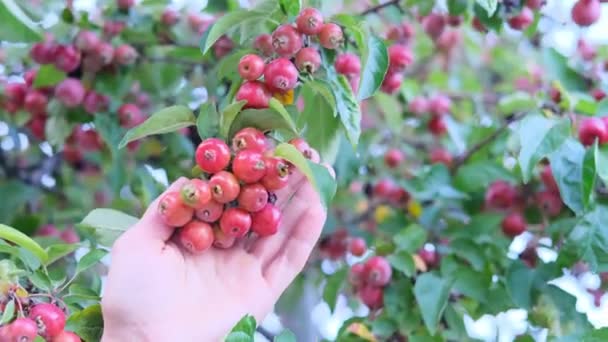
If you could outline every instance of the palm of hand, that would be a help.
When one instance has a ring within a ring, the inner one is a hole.
[[[112,265],[107,282],[102,306],[107,332],[126,324],[131,325],[142,339],[158,341],[219,341],[243,315],[252,314],[259,320],[269,313],[281,294],[303,267],[319,235],[326,216],[315,191],[301,175],[293,174],[288,187],[278,193],[277,205],[283,210],[281,226],[277,235],[253,241],[243,241],[229,250],[211,249],[200,255],[189,255],[170,240],[173,229],[164,226],[156,214],[157,201],[153,203],[140,221],[117,241],[112,252]],[[171,186],[170,190],[178,189],[185,180],[181,178]],[[104,340],[112,340],[109,334],[104,335]]]

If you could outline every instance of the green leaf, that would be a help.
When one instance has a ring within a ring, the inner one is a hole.
[[[0,0],[0,41],[17,42],[34,42],[42,40],[42,35],[39,28],[27,15],[14,0]]]
[[[431,273],[424,273],[417,278],[414,289],[414,294],[422,315],[423,320],[428,331],[433,335],[436,333],[439,321],[447,305],[447,301],[449,294],[451,284],[449,282]]]
[[[50,291],[52,290],[52,286],[51,281],[47,275],[40,270],[39,270],[35,272],[29,277],[29,279],[34,286],[44,291]]]
[[[203,54],[207,52],[220,37],[235,27],[251,15],[248,11],[241,10],[239,11],[230,12],[222,16],[210,26],[203,36],[200,43],[200,47]]]
[[[196,120],[191,110],[187,107],[178,105],[165,108],[155,113],[144,122],[136,127],[129,130],[125,135],[119,144],[119,148],[122,148],[130,142],[137,140],[150,135],[166,133],[176,131],[185,127],[188,127],[196,124]]]
[[[302,1],[300,0],[279,0],[279,4],[281,9],[286,15],[294,17],[297,16],[301,9],[302,5]]]
[[[514,93],[504,96],[499,100],[497,107],[498,111],[503,115],[516,113],[519,112],[526,112],[537,108],[536,101],[529,93],[519,91]]]
[[[0,193],[7,198],[10,198],[10,201],[4,201],[0,207],[0,222],[12,222],[15,215],[21,211],[24,205],[30,201],[38,200],[40,193],[40,191],[34,187],[15,180],[0,183]]]
[[[242,333],[246,336],[253,338],[256,328],[257,324],[255,319],[252,315],[247,315],[242,318],[237,323],[233,328],[230,333]]]
[[[487,14],[489,17],[493,16],[497,9],[498,4],[498,0],[476,0],[476,3],[486,10]]]
[[[104,328],[101,306],[97,304],[88,307],[81,311],[72,314],[67,321],[66,326],[66,330],[72,331],[85,341],[100,341],[103,333],[103,326]]]
[[[398,249],[402,251],[406,251],[411,253],[415,252],[422,247],[427,239],[427,232],[420,226],[416,224],[412,224],[395,235],[393,239]]]
[[[484,190],[493,182],[497,180],[505,180],[511,182],[515,182],[516,180],[512,173],[507,170],[498,162],[491,160],[480,160],[474,162],[468,163],[459,168],[455,176],[454,185],[460,190],[466,192],[475,192]]]
[[[298,133],[297,132],[296,124],[294,123],[292,118],[283,105],[280,101],[273,97],[273,98],[270,99],[269,104],[269,108],[274,110],[280,114],[285,123],[288,127],[288,130],[294,133]]]
[[[487,294],[488,290],[491,286],[491,274],[486,274],[472,270],[468,267],[459,267],[454,275],[455,279],[453,287],[459,292],[482,303],[487,300]]]
[[[49,265],[62,258],[72,253],[76,250],[82,246],[79,244],[57,244],[47,247],[46,251],[49,257],[45,265]]]
[[[595,152],[595,160],[596,170],[598,175],[604,182],[608,184],[608,145],[603,145],[594,150]]]
[[[467,0],[448,0],[447,2],[448,10],[449,14],[454,16],[461,15],[465,13],[467,9]]]
[[[304,109],[298,118],[298,127],[304,131],[303,135],[310,146],[317,150],[325,161],[339,136],[340,120],[334,115],[335,109],[335,100],[330,92],[332,102],[328,102],[325,96],[316,90],[313,83],[318,83],[319,87],[323,87],[327,84],[313,81],[305,83],[302,88],[301,93],[304,99]]]
[[[224,341],[227,342],[254,342],[254,337],[246,334],[246,333],[239,331],[235,332],[232,332],[226,337]]]
[[[25,249],[35,255],[40,262],[44,263],[49,259],[47,252],[39,245],[36,242],[26,235],[12,227],[0,223],[0,238],[13,243]]]
[[[394,254],[387,256],[387,260],[389,261],[392,267],[398,270],[403,273],[408,277],[412,277],[416,272],[413,256],[409,252],[401,251]]]
[[[571,125],[569,120],[565,119],[558,121],[550,120],[538,115],[532,115],[523,119],[518,128],[518,134],[521,148],[518,159],[521,166],[523,180],[526,184],[530,179],[533,169],[538,163],[542,159],[551,153],[559,149],[561,146],[571,134]]]
[[[549,155],[549,159],[553,175],[559,187],[561,197],[565,204],[577,214],[582,213],[585,207],[585,202],[583,192],[583,171],[582,167],[585,156],[585,148],[576,140],[572,138],[567,138],[560,148]]]
[[[275,148],[274,155],[282,158],[293,164],[309,181],[318,192],[322,205],[326,210],[336,192],[337,185],[335,180],[325,167],[312,162],[305,158],[292,144],[282,143]]]
[[[111,246],[120,235],[129,228],[138,222],[138,219],[134,217],[113,209],[99,208],[90,212],[82,221],[79,225],[79,228],[89,230],[96,235],[99,240],[98,242],[105,246]]]
[[[361,78],[357,96],[358,100],[363,100],[372,96],[380,87],[383,81],[388,68],[389,61],[387,48],[383,41],[374,34],[370,34],[367,39],[367,42],[361,47],[363,51],[362,58],[362,65]]]
[[[566,89],[571,91],[575,90],[582,91],[586,91],[587,87],[586,80],[568,65],[568,59],[553,48],[548,48],[543,51],[543,64],[544,68],[549,74],[550,79],[558,79]]]
[[[278,335],[274,338],[274,342],[297,342],[297,340],[295,334],[289,330],[284,330]]]
[[[236,67],[243,56],[250,53],[255,53],[255,50],[251,49],[242,49],[222,58],[218,64],[217,69],[217,77],[219,80],[226,79],[233,80],[237,80],[241,78]]]
[[[67,76],[63,71],[59,70],[52,64],[48,64],[46,65],[42,65],[38,70],[33,85],[36,88],[42,88],[56,85],[66,78]]]
[[[83,272],[96,264],[104,257],[109,253],[105,250],[99,249],[95,249],[90,251],[80,259],[76,267],[76,274]]]
[[[323,299],[329,306],[331,312],[334,312],[338,297],[348,274],[348,270],[347,266],[342,268],[326,278],[325,286],[323,292]]]
[[[246,109],[237,114],[237,115],[231,123],[227,137],[231,139],[237,132],[246,127],[254,127],[264,132],[274,130],[278,130],[291,136],[297,136],[297,131],[294,130],[294,125],[292,120],[287,121],[285,117],[285,113],[281,113],[275,109],[270,108],[266,109]]]
[[[204,139],[217,136],[219,133],[219,115],[216,108],[215,104],[209,102],[202,105],[199,111],[199,114],[196,121],[197,130],[200,137],[204,140]]]
[[[221,116],[220,133],[222,137],[228,137],[230,130],[232,124],[237,116],[241,111],[244,106],[246,105],[247,101],[243,100],[232,103],[227,106],[223,111]]]
[[[593,198],[595,188],[596,178],[596,156],[598,149],[598,145],[597,140],[593,147],[586,150],[583,160],[582,167],[582,177],[581,181],[582,189],[582,199],[584,208],[587,209],[590,205]]]
[[[361,132],[361,110],[348,81],[343,75],[337,75],[337,77],[333,77],[329,79],[330,86],[334,93],[336,101],[336,107],[338,115],[340,118],[348,139],[353,146],[357,145]]]
[[[3,312],[1,317],[0,318],[0,325],[3,325],[11,321],[15,316],[16,311],[15,310],[15,304],[14,300],[10,300],[6,305]]]
[[[566,249],[575,251],[577,255],[577,260],[582,259],[588,262],[592,272],[603,272],[608,271],[608,225],[605,224],[608,222],[608,207],[599,205],[590,212],[583,216],[571,232],[566,243]]]
[[[506,288],[514,303],[516,305],[520,307],[529,309],[532,303],[532,288],[535,275],[533,270],[528,267],[520,261],[514,261],[507,271],[506,278]]]
[[[487,9],[485,8],[477,2],[476,2],[473,8],[475,17],[477,17],[484,26],[489,29],[499,32],[501,31],[503,23],[502,17],[499,12],[500,11],[495,11],[492,15],[488,15]]]
[[[581,342],[601,342],[608,341],[608,328],[600,328],[602,329],[593,330],[586,332],[583,336],[581,340]]]
[[[45,127],[45,135],[47,140],[51,145],[55,146],[59,146],[63,145],[65,141],[72,131],[72,126],[67,121],[65,115],[52,115],[47,121]]]

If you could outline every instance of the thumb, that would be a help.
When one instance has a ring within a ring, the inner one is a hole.
[[[185,177],[181,177],[173,183],[149,205],[146,211],[138,223],[133,228],[133,233],[138,235],[139,239],[153,240],[165,242],[173,235],[175,228],[167,226],[163,221],[159,213],[159,203],[161,198],[166,194],[170,192],[179,191],[184,184],[189,180]]]

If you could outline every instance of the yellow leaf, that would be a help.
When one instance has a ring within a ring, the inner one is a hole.
[[[423,259],[417,254],[413,254],[412,256],[414,260],[415,266],[418,271],[425,272],[427,271],[427,266]]]
[[[286,92],[278,92],[273,95],[274,99],[275,98],[284,105],[289,105],[293,104],[294,100],[294,90],[292,89]]]
[[[419,202],[418,202],[414,200],[410,200],[407,205],[407,210],[410,215],[417,219],[421,216],[422,212],[422,207]]]
[[[367,341],[373,342],[377,341],[375,337],[371,332],[366,325],[359,323],[354,323],[349,326],[348,331],[353,334]]]
[[[376,209],[374,213],[374,217],[377,223],[381,224],[382,223],[392,214],[392,208],[386,205],[381,205],[376,208]]]
[[[16,296],[22,298],[27,298],[29,295],[27,291],[24,288],[20,287],[19,286],[15,292]]]

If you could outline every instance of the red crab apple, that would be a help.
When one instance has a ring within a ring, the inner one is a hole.
[[[386,258],[379,256],[374,256],[368,260],[365,264],[365,271],[367,278],[368,284],[375,286],[383,286],[387,285],[390,281],[392,277],[392,270],[390,265]]]
[[[296,67],[302,72],[311,73],[311,74],[317,71],[321,64],[321,57],[317,49],[313,47],[305,47],[300,50],[296,55],[295,60]]]
[[[267,86],[272,90],[285,91],[295,88],[299,74],[297,69],[293,63],[287,58],[277,58],[266,65],[263,73],[264,75],[264,80]]]
[[[500,209],[507,209],[511,207],[515,204],[517,197],[517,192],[515,188],[509,183],[502,180],[498,180],[492,183],[491,183],[486,192],[485,197],[485,203],[489,208]]]
[[[394,71],[402,71],[413,62],[413,55],[409,47],[405,45],[399,44],[394,44],[388,48],[389,58],[389,68]]]
[[[199,254],[210,248],[212,246],[214,239],[214,235],[212,227],[208,223],[196,220],[192,220],[179,230],[178,235],[178,239],[181,245],[189,252],[193,254]]]
[[[278,27],[272,34],[272,44],[275,52],[280,56],[286,57],[290,57],[297,53],[301,49],[303,45],[301,33],[297,31],[294,27],[288,24],[285,24]]]
[[[245,236],[249,231],[251,227],[252,223],[252,219],[250,214],[244,210],[237,208],[230,208],[225,211],[220,219],[220,228],[224,234],[238,238]]]
[[[575,23],[580,26],[589,26],[593,24],[599,20],[601,13],[601,5],[600,0],[578,0],[573,7],[571,12],[572,18]]]
[[[274,235],[278,230],[280,224],[281,218],[281,212],[279,208],[272,204],[268,203],[259,211],[255,212],[251,214],[252,219],[251,230],[260,236],[267,236]]]
[[[304,34],[309,35],[315,35],[319,34],[323,26],[324,21],[321,12],[315,8],[308,7],[302,10],[299,14],[296,19],[296,24],[298,31]]]
[[[209,138],[200,143],[195,152],[195,157],[197,165],[205,172],[213,174],[221,171],[228,167],[231,158],[230,149],[226,143],[222,140],[217,138]]]
[[[269,197],[268,192],[264,186],[258,183],[254,183],[256,184],[251,184],[242,186],[238,198],[238,202],[240,207],[252,213],[262,210],[268,202]]]
[[[246,102],[245,108],[255,108],[257,109],[266,108],[269,106],[269,102],[272,96],[270,92],[264,83],[260,81],[245,81],[240,87],[236,94],[235,99],[239,101],[245,100]]]
[[[360,74],[361,68],[361,64],[360,60],[358,56],[352,53],[344,53],[337,56],[334,65],[337,73],[342,74],[348,76],[356,76]]]
[[[321,45],[325,48],[330,49],[336,49],[341,46],[344,40],[343,32],[340,26],[336,24],[332,23],[325,23],[322,27],[318,35],[319,40]]]
[[[260,56],[253,54],[247,54],[240,59],[238,66],[238,71],[240,75],[243,79],[252,81],[257,79],[261,77],[264,71],[265,65],[264,60]]]
[[[352,255],[357,256],[359,257],[364,255],[367,249],[367,245],[364,239],[359,237],[351,238],[349,242],[349,251]]]
[[[195,211],[196,218],[202,221],[211,223],[215,222],[220,219],[223,213],[224,209],[224,204],[215,201],[215,200],[211,200]]]
[[[587,146],[591,145],[595,142],[596,138],[600,144],[604,143],[608,141],[608,128],[604,122],[600,118],[594,117],[586,118],[580,123],[578,131],[580,141],[583,145]]]
[[[128,128],[132,128],[141,124],[146,120],[145,116],[137,105],[131,103],[127,103],[119,107],[117,111],[118,116],[121,126]]]
[[[524,217],[520,213],[514,212],[515,213],[508,214],[503,220],[501,224],[502,230],[504,234],[510,237],[514,237],[519,235],[523,233],[526,229],[526,222]]]
[[[194,213],[194,209],[184,204],[180,192],[174,191],[165,194],[160,200],[158,207],[158,211],[161,218],[165,224],[171,227],[179,227],[184,225],[192,219]]]
[[[262,55],[267,57],[272,55],[274,51],[272,37],[270,34],[263,34],[258,36],[257,36],[255,40],[254,39],[253,47],[258,50],[262,53]]]
[[[240,191],[240,186],[238,181],[236,177],[232,173],[225,171],[220,171],[213,175],[209,181],[209,185],[211,189],[212,196],[214,200],[220,203],[227,203],[237,199]]]
[[[83,85],[79,79],[71,78],[67,78],[57,85],[55,91],[55,95],[60,102],[65,106],[69,108],[73,108],[79,106],[83,101],[85,97],[86,91]]]
[[[399,166],[404,160],[405,158],[403,154],[400,150],[395,148],[390,148],[386,153],[384,157],[384,161],[386,165],[390,168],[395,168]]]
[[[34,306],[30,311],[28,317],[37,323],[39,336],[40,335],[47,338],[52,338],[60,334],[64,329],[66,322],[66,315],[60,308],[55,305],[47,303],[42,303]]]
[[[276,157],[265,157],[266,169],[266,173],[260,182],[270,191],[275,191],[284,188],[287,184],[289,176],[289,165],[283,159]]]
[[[262,153],[266,150],[266,138],[263,132],[255,128],[251,127],[241,129],[233,138],[232,141],[232,149],[237,152],[244,150],[250,150]]]
[[[438,38],[441,34],[445,28],[446,24],[445,16],[441,14],[436,13],[432,13],[424,17],[422,21],[422,25],[426,33],[434,40]]]
[[[527,7],[523,7],[520,13],[508,19],[509,26],[513,29],[521,31],[526,29],[533,23],[534,19],[534,14],[531,9]]]
[[[371,309],[378,309],[383,307],[383,288],[368,285],[360,289],[358,293],[359,297],[363,303]]]

